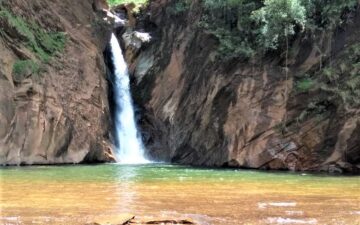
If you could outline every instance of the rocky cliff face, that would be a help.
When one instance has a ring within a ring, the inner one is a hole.
[[[62,0],[47,1],[39,0],[13,0],[9,1],[1,1],[0,22],[1,27],[0,36],[0,164],[48,164],[113,161],[109,139],[109,132],[111,124],[107,94],[106,72],[102,54],[109,37],[109,31],[103,18],[105,16],[100,9],[108,5],[103,1],[86,0],[82,1]]]
[[[353,17],[352,22],[338,30],[319,34],[316,40],[294,40],[291,58],[286,73],[283,57],[274,56],[252,61],[219,59],[217,49],[219,42],[215,36],[198,28],[199,17],[202,9],[198,7],[197,1],[193,1],[189,9],[176,15],[168,12],[174,5],[173,1],[153,0],[144,17],[138,21],[137,28],[152,33],[152,43],[141,47],[127,44],[127,57],[134,80],[133,86],[135,99],[144,114],[140,121],[149,154],[155,159],[185,164],[211,166],[228,166],[252,168],[352,172],[358,171],[360,162],[359,107],[345,107],[344,103],[325,90],[318,89],[302,91],[297,88],[302,80],[301,74],[313,73],[326,63],[339,64],[349,46],[359,43],[360,21],[359,10]],[[321,54],[315,46],[320,46]]]

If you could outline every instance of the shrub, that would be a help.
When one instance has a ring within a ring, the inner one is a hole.
[[[299,80],[296,84],[296,88],[301,92],[306,92],[310,90],[314,85],[314,81],[312,79],[308,78],[303,78],[305,79]]]
[[[31,75],[36,75],[38,74],[40,70],[40,66],[35,62],[31,60],[19,60],[14,63],[12,72],[14,80],[17,82],[19,82],[25,78]]]
[[[191,1],[189,0],[175,0],[172,5],[166,9],[166,12],[171,15],[173,16],[177,16],[189,10],[190,8]]]
[[[302,3],[306,9],[307,13],[307,27],[311,29],[332,29],[341,24],[344,20],[343,16],[344,12],[353,10],[358,3],[358,1],[356,0],[302,0]]]
[[[191,2],[188,0],[180,0],[182,1],[178,1],[175,3],[174,10],[175,14],[179,14],[185,12],[187,10],[189,10],[190,4]]]
[[[148,2],[146,1],[148,0],[107,0],[108,4],[111,6],[119,5],[122,4],[131,3],[135,3],[136,6],[142,5]]]
[[[213,34],[217,37],[220,43],[219,47],[219,51],[224,58],[238,57],[239,56],[246,58],[251,58],[256,52],[256,47],[253,41],[256,37],[257,32],[257,28],[253,26],[253,22],[251,18],[251,12],[261,7],[260,1],[248,0],[204,0],[204,6],[205,10],[199,23],[199,26]]]

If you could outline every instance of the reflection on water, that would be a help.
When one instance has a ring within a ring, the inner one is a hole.
[[[110,218],[122,213],[130,213],[143,217],[160,217],[191,218],[203,225],[213,224],[217,225],[254,224],[333,224],[356,225],[360,224],[360,177],[339,177],[286,173],[268,173],[255,171],[200,169],[179,166],[159,165],[128,166],[122,165],[97,165],[95,166],[28,167],[0,168],[0,224],[83,224],[102,218]]]
[[[139,171],[140,167],[130,166],[123,166],[121,170],[116,170],[116,177],[120,179],[118,181],[116,184],[115,188],[117,198],[113,199],[117,201],[118,208],[118,212],[127,213],[132,213],[134,210],[133,206],[134,206],[137,199],[137,195],[136,194],[137,192],[135,183],[138,176]]]

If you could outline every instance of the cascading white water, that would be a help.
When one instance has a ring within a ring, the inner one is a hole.
[[[142,141],[139,136],[134,117],[134,109],[130,91],[130,83],[127,65],[124,58],[120,45],[115,35],[112,33],[111,42],[112,58],[114,66],[114,73],[115,77],[114,81],[115,109],[115,132],[119,141],[119,145],[117,151],[117,161],[123,164],[143,164],[149,162],[144,156],[144,149]]]

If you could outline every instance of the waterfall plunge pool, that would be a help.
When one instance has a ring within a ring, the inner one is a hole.
[[[10,167],[0,168],[0,224],[83,224],[96,221],[100,217],[115,217],[119,214],[130,213],[142,218],[152,216],[157,217],[164,216],[174,218],[191,218],[200,224],[228,225],[247,224],[360,224],[360,177],[340,177],[279,172],[265,172],[248,170],[212,169],[204,169],[181,166],[160,164],[134,165],[106,164],[102,165]]]

